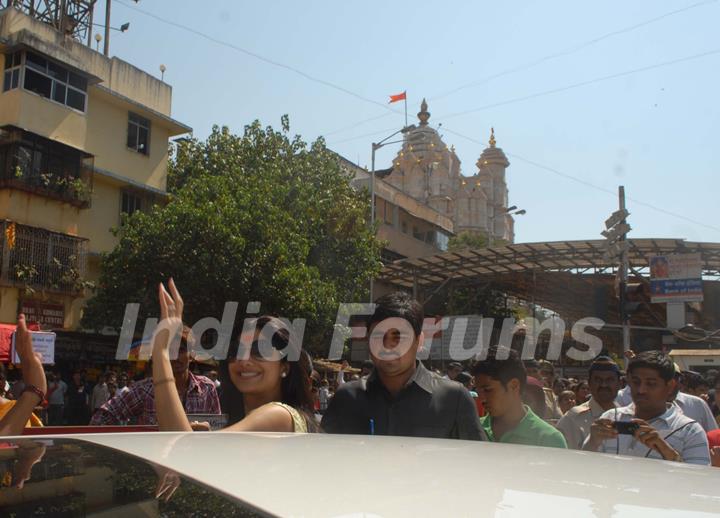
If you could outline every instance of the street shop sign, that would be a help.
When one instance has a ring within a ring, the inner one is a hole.
[[[650,257],[649,263],[651,275],[650,286],[652,303],[679,302],[703,302],[702,265],[702,259],[699,253],[687,254],[659,255]]]
[[[40,353],[42,357],[42,364],[55,364],[55,346],[56,334],[52,332],[31,332],[32,344],[34,352]],[[12,362],[16,364],[21,364],[20,359],[17,354],[15,345],[16,333],[14,333],[12,337]]]
[[[63,304],[52,304],[34,300],[23,300],[21,304],[21,312],[25,314],[27,322],[35,322],[46,328],[64,328],[65,310]]]

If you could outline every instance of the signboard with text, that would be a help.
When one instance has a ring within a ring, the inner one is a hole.
[[[41,354],[43,364],[55,364],[55,344],[56,334],[51,332],[31,332],[33,350],[37,353]],[[16,333],[13,333],[12,340],[12,363],[21,364],[15,348]]]
[[[21,304],[21,312],[24,313],[28,322],[35,322],[40,324],[41,328],[50,328],[55,329],[64,327],[65,311],[63,304],[54,304],[33,300],[23,300]]]
[[[702,267],[702,259],[700,254],[675,254],[673,255],[659,255],[650,257],[650,268],[651,274],[650,287],[652,303],[679,302],[703,302]]]

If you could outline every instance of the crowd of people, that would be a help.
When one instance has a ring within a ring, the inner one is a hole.
[[[295,350],[286,327],[274,316],[259,316],[253,331],[239,325],[233,337],[227,361],[221,361],[218,371],[202,375],[190,371],[192,345],[195,338],[182,321],[184,301],[172,280],[157,289],[161,311],[160,325],[153,338],[151,376],[134,382],[124,373],[106,372],[91,390],[76,371],[67,384],[53,372],[47,376],[32,350],[23,316],[18,319],[17,346],[24,375],[13,402],[0,420],[0,434],[9,435],[21,432],[38,403],[47,399],[48,424],[149,424],[168,431],[209,430],[207,423],[191,421],[194,414],[227,414],[227,430],[391,435],[476,440],[591,451],[707,465],[720,466],[718,373],[682,373],[666,354],[654,350],[629,355],[626,372],[609,356],[598,356],[589,367],[587,380],[558,378],[551,362],[520,359],[516,351],[502,345],[490,347],[482,357],[466,364],[451,362],[445,374],[431,371],[415,358],[424,345],[422,305],[401,291],[381,297],[367,323],[371,359],[346,380],[342,370],[333,380],[319,377],[307,352]]]

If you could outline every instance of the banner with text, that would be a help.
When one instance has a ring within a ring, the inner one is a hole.
[[[652,303],[679,302],[703,302],[702,267],[702,259],[700,254],[693,254],[658,255],[650,257],[650,269],[651,275],[650,286]]]

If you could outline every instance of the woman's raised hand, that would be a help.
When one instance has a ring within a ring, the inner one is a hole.
[[[16,351],[20,360],[24,384],[38,388],[43,393],[47,393],[47,382],[45,373],[41,362],[42,358],[40,354],[33,350],[31,333],[27,328],[25,316],[21,313],[18,317],[18,322],[16,334]]]
[[[179,338],[182,332],[183,323],[182,318],[184,303],[182,298],[172,278],[168,282],[169,292],[161,282],[158,287],[158,294],[160,309],[160,321],[155,333],[153,340],[153,351],[158,349],[164,352],[168,350],[172,341],[177,340],[179,346]]]

